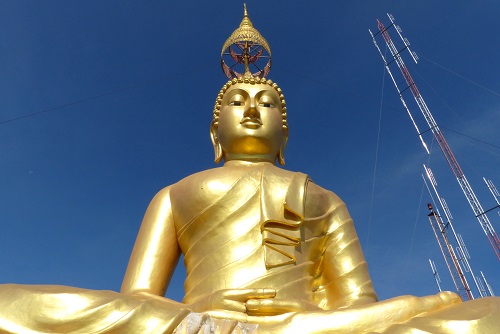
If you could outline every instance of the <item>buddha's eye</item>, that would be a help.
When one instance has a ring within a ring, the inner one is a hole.
[[[243,106],[244,104],[244,102],[242,101],[232,101],[228,104],[231,106]]]
[[[265,94],[259,98],[258,107],[269,108],[275,108],[275,102],[272,97]]]

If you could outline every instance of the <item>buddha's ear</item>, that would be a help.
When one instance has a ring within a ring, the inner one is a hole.
[[[210,131],[211,139],[213,144],[215,157],[215,163],[219,163],[222,160],[223,156],[223,152],[219,141],[218,134],[218,125],[217,125],[215,120],[213,120],[211,124]]]
[[[283,129],[284,135],[282,144],[279,151],[278,157],[278,161],[280,165],[285,165],[285,163],[284,152],[287,144],[288,138],[288,127],[284,127]]]

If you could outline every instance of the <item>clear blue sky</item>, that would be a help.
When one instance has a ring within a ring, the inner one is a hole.
[[[157,191],[196,171],[214,167],[209,130],[215,96],[226,81],[219,64],[221,45],[242,20],[242,1],[215,1],[194,3],[186,1],[20,1],[0,2],[0,269],[0,283],[56,284],[118,291],[147,204]],[[426,101],[485,209],[495,204],[481,177],[491,178],[499,188],[500,139],[498,134],[500,98],[498,21],[500,4],[497,0],[463,1],[383,1],[252,1],[247,4],[251,20],[270,43],[274,62],[269,78],[279,83],[287,101],[290,131],[286,169],[308,173],[316,183],[337,193],[347,204],[354,219],[376,289],[381,300],[402,294],[425,295],[438,291],[427,260],[434,259],[446,290],[454,288],[427,219],[428,192],[422,193],[422,164],[429,161],[388,77],[384,75],[383,64],[367,30],[375,30],[377,17],[388,25],[387,11],[393,14],[422,61],[417,65],[406,62]],[[439,151],[434,150],[429,162],[455,219],[455,229],[462,234],[472,256],[470,261],[477,275],[482,269],[496,293],[500,295],[500,265]],[[177,272],[167,295],[182,299],[183,272]],[[72,105],[31,117],[3,123],[14,118],[68,104]],[[494,228],[500,233],[500,216],[494,211],[489,215]],[[421,118],[419,111],[412,105],[413,114]],[[462,134],[496,145],[487,145]]]

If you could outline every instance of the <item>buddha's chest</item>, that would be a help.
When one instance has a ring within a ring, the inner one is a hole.
[[[288,187],[287,180],[269,171],[265,173],[262,165],[254,168],[230,168],[226,167],[205,171],[191,176],[179,182],[172,187],[171,194],[172,211],[177,232],[183,230],[195,220],[199,223],[201,215],[208,210],[214,213],[208,217],[203,217],[203,222],[236,210],[242,207],[249,207],[248,201],[256,208],[264,205],[268,209],[282,211],[284,196]]]
[[[177,232],[182,231],[189,225],[191,225],[196,221],[197,225],[207,221],[210,217],[201,217],[209,208],[222,199],[225,204],[217,210],[221,211],[227,208],[240,196],[236,195],[228,199],[224,199],[234,183],[237,177],[233,175],[227,175],[223,178],[216,178],[211,175],[206,176],[208,177],[192,179],[176,184],[172,191],[171,195],[172,211]]]

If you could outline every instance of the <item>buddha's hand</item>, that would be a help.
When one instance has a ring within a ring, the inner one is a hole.
[[[210,293],[190,304],[189,307],[193,312],[204,312],[218,310],[231,311],[243,314],[247,313],[247,301],[270,300],[276,296],[276,289],[227,289],[225,290],[220,290]]]
[[[268,298],[264,299],[251,299],[246,302],[246,313],[251,316],[271,316],[280,315],[286,313],[294,312],[294,313],[298,312],[315,311],[322,310],[318,306],[303,300],[288,298]]]

